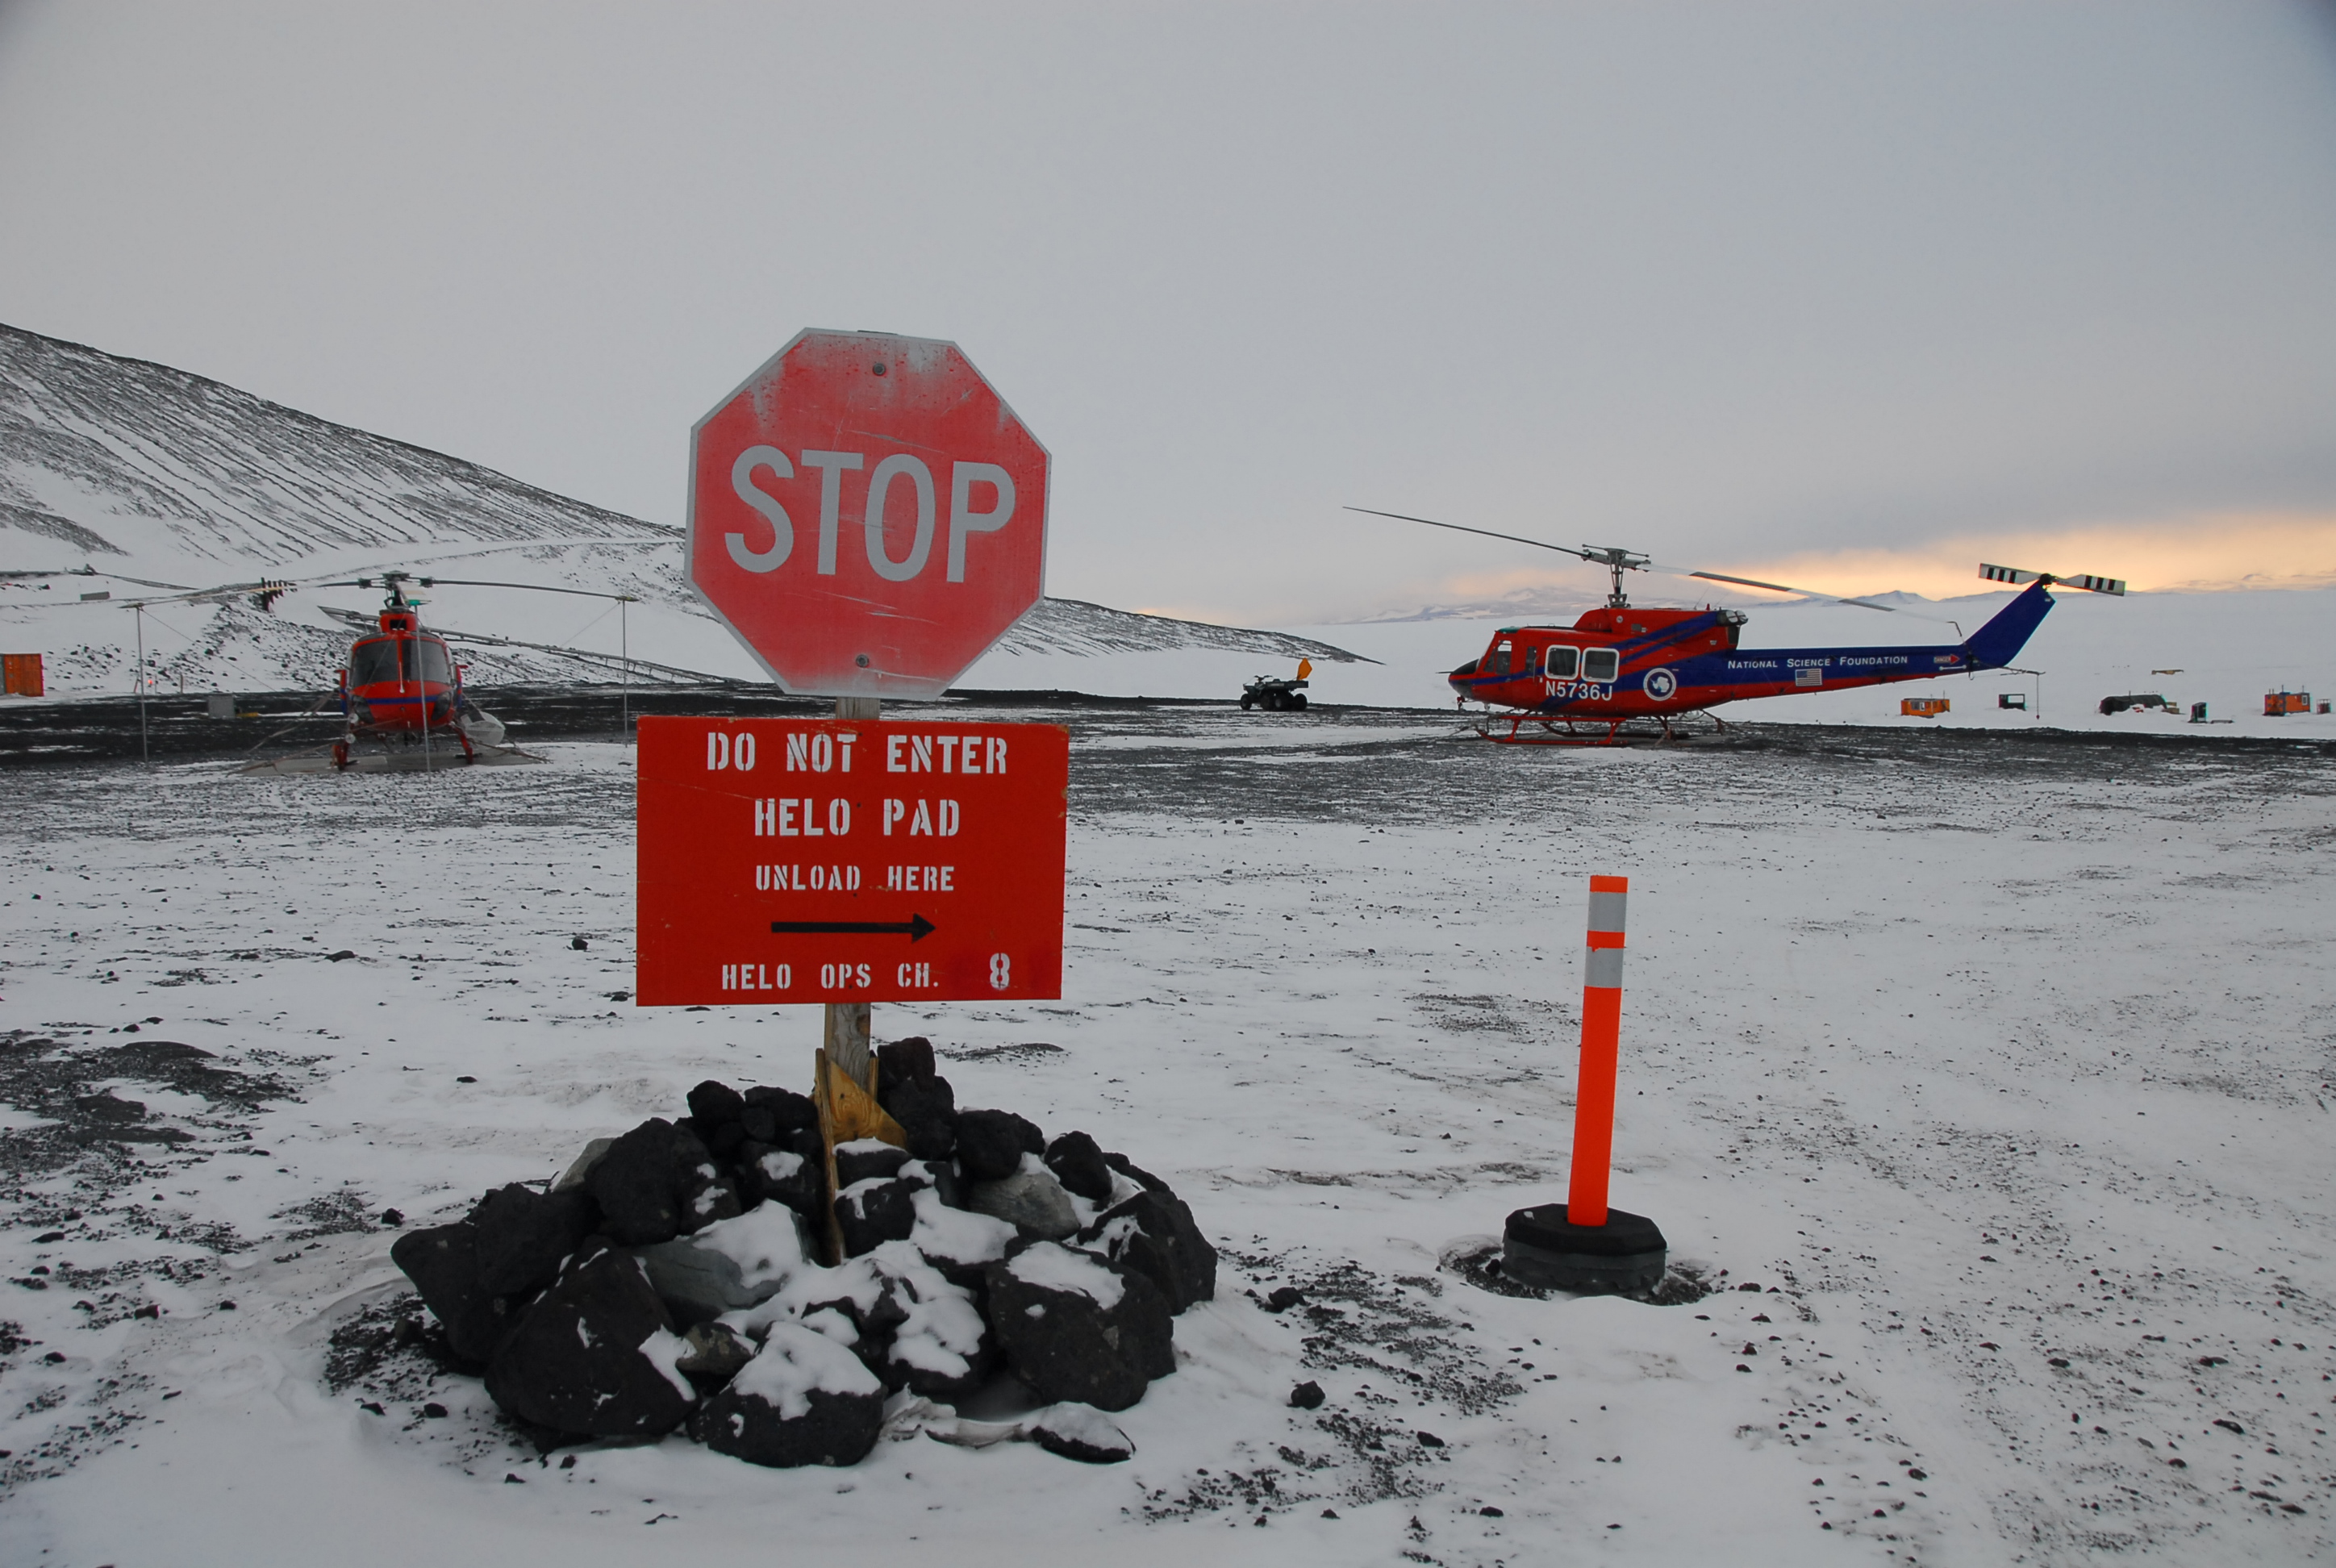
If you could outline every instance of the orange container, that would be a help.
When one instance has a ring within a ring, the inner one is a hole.
[[[43,655],[34,653],[0,655],[0,688],[5,695],[37,696],[44,696],[44,678]]]
[[[1904,716],[1933,717],[1950,711],[1951,700],[1941,697],[1908,697],[1901,700],[1901,714]]]
[[[2263,713],[2267,716],[2278,716],[2292,714],[2309,714],[2312,710],[2312,698],[2308,693],[2282,692],[2265,694]]]

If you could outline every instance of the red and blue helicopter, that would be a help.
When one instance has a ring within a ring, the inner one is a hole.
[[[1540,625],[1505,626],[1494,632],[1483,655],[1446,677],[1464,708],[1471,701],[1505,709],[1506,734],[1486,726],[1478,734],[1505,745],[1616,745],[1632,721],[1652,721],[1668,741],[1679,718],[1743,699],[1871,686],[2009,667],[2055,602],[2048,589],[2054,585],[2122,596],[2125,581],[2090,575],[2059,576],[1982,564],[1980,575],[1987,580],[2029,586],[1975,632],[1955,645],[1741,649],[1738,638],[1747,616],[1734,609],[1671,609],[1632,607],[1623,588],[1626,570],[1673,571],[1640,554],[1614,547],[1571,547],[1405,514],[1348,509],[1558,551],[1609,569],[1612,585],[1605,606],[1587,611],[1570,628]],[[1711,572],[1676,570],[1676,575],[1895,612],[1898,607]]]

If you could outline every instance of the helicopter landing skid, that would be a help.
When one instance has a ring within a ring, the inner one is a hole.
[[[474,755],[466,757],[450,746],[429,754],[417,749],[390,752],[342,753],[337,745],[248,764],[237,771],[245,774],[308,774],[447,772],[472,766],[507,766],[545,763],[549,758],[509,745],[478,748]]]
[[[1669,717],[1657,718],[1658,732],[1625,731],[1632,720],[1584,721],[1543,718],[1523,714],[1502,716],[1475,727],[1476,736],[1500,745],[1602,747],[1640,745],[1668,745],[1686,743],[1693,737],[1678,730]],[[1505,722],[1505,733],[1495,727]],[[1528,726],[1542,733],[1528,733]]]

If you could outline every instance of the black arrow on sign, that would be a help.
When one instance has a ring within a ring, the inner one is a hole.
[[[909,920],[893,922],[868,921],[774,921],[770,927],[774,934],[907,934],[913,944],[938,928],[920,915],[913,915]]]

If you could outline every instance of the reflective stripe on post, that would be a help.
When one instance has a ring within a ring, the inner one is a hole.
[[[1591,880],[1580,1067],[1567,1218],[1574,1225],[1597,1226],[1606,1223],[1616,1086],[1628,879],[1594,875]]]

